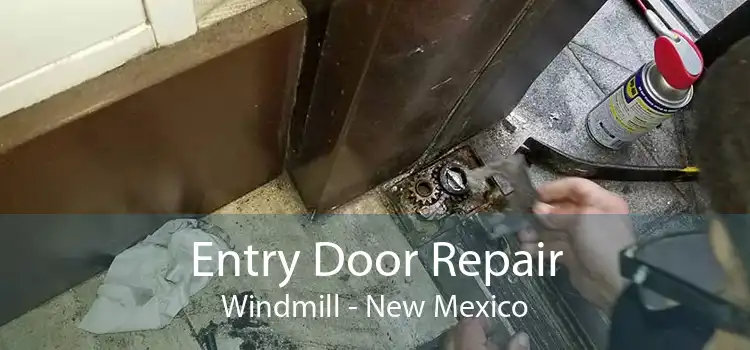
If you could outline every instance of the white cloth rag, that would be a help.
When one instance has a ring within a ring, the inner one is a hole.
[[[168,222],[141,242],[117,255],[112,263],[102,284],[98,290],[98,295],[92,306],[79,325],[81,329],[98,334],[162,328],[169,324],[175,315],[188,304],[190,297],[205,287],[211,277],[195,277],[193,271],[193,262],[194,242],[213,242],[212,247],[200,246],[200,256],[213,256],[212,260],[203,260],[198,263],[201,272],[218,271],[217,257],[219,250],[227,250],[227,244],[223,240],[200,229],[197,220],[187,219],[179,219]]]

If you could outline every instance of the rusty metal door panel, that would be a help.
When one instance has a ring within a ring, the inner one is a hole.
[[[460,142],[465,140],[496,123],[510,114],[538,75],[543,71],[607,0],[535,0],[534,6],[531,6],[508,40],[492,59],[476,83],[469,90],[464,101],[457,108],[437,137],[435,147],[430,150],[427,160],[433,159]]]
[[[295,122],[303,124],[298,138],[293,140],[289,165],[290,173],[307,205],[314,209],[324,209],[341,204],[399,173],[419,159],[434,139],[459,101],[532,2],[522,1],[458,0],[441,1],[416,0],[344,0],[335,3],[331,10],[326,37],[313,93],[307,116]]]

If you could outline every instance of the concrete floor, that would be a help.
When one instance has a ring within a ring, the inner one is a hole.
[[[351,304],[363,303],[365,294],[387,295],[391,300],[431,300],[438,292],[422,264],[413,269],[410,277],[401,274],[388,278],[373,274],[363,277],[341,275],[328,278],[315,277],[313,265],[298,266],[289,284],[283,289],[276,287],[283,273],[280,266],[272,266],[271,277],[226,276],[213,279],[210,284],[192,299],[190,305],[163,330],[104,335],[93,335],[78,329],[77,325],[92,303],[103,276],[98,276],[72,289],[0,328],[0,350],[31,349],[201,349],[194,336],[212,322],[218,325],[217,342],[221,349],[409,349],[431,340],[455,323],[454,318],[405,318],[398,320],[366,317],[364,312],[344,313],[338,318],[305,319],[301,318],[268,319],[268,327],[239,329],[230,324],[224,314],[221,296],[250,292],[264,300],[281,300],[287,292],[293,300],[315,300],[319,294],[336,293],[342,295],[342,309]],[[301,251],[300,261],[313,261],[314,241],[334,242],[349,252],[362,249],[374,256],[383,251],[402,251],[411,250],[407,241],[389,216],[379,193],[374,191],[340,208],[333,214],[310,221],[298,196],[285,175],[218,210],[208,217],[208,221],[222,228],[233,246],[244,249],[248,244],[259,250]],[[434,314],[428,302],[425,314]]]
[[[258,330],[232,328],[222,313],[220,295],[249,292],[271,301],[288,292],[292,297],[305,298],[333,291],[351,296],[343,303],[357,303],[361,295],[369,293],[386,294],[398,299],[413,300],[435,297],[437,290],[421,264],[411,277],[399,275],[389,278],[372,276],[360,278],[352,277],[312,278],[312,266],[301,266],[297,277],[283,291],[276,287],[277,278],[222,277],[214,279],[169,326],[162,330],[97,336],[79,330],[76,326],[93,301],[102,276],[98,276],[72,289],[0,328],[0,350],[33,349],[201,349],[193,335],[213,322],[218,326],[218,341],[221,349],[279,348],[328,349],[408,349],[430,340],[455,323],[454,319],[411,318],[395,322],[353,314],[337,319],[287,319],[282,322],[269,320],[269,326],[262,334],[248,335]],[[471,142],[484,159],[508,155],[528,136],[532,135],[573,154],[595,160],[633,164],[685,165],[690,157],[683,149],[684,123],[677,117],[630,148],[616,153],[606,152],[591,144],[581,125],[586,112],[650,57],[652,34],[622,0],[610,0],[533,85],[509,120],[519,128],[513,133],[499,125],[475,137]],[[226,206],[208,218],[224,230],[234,246],[244,247],[251,244],[260,249],[302,251],[303,256],[313,254],[312,243],[323,239],[336,242],[347,249],[374,252],[411,250],[406,240],[388,216],[380,194],[374,191],[339,209],[337,213],[371,214],[367,215],[332,215],[319,218],[312,222],[302,215],[304,207],[287,178],[283,176]],[[694,187],[665,184],[641,184],[603,183],[609,188],[624,195],[629,201],[633,212],[655,214],[663,218],[702,209],[699,192]],[[742,2],[738,0],[712,2],[690,1],[710,26],[714,24]],[[533,173],[536,182],[552,179],[552,175],[536,169]],[[655,223],[645,219],[638,229],[647,233]],[[215,2],[204,0],[199,11],[207,11]]]

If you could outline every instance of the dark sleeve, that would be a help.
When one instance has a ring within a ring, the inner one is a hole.
[[[612,315],[612,326],[610,331],[609,350],[652,350],[660,349],[702,350],[714,333],[714,328],[705,323],[700,316],[694,314],[685,307],[679,306],[663,311],[649,311],[643,305],[637,287],[632,286],[627,288],[618,300]]]

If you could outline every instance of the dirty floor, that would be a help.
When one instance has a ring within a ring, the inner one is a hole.
[[[341,295],[341,308],[362,303],[366,294],[386,295],[391,300],[431,300],[438,292],[422,265],[413,267],[411,275],[399,274],[389,278],[374,274],[356,278],[343,272],[329,278],[315,277],[313,264],[300,264],[288,285],[283,288],[277,286],[284,274],[280,266],[271,265],[270,277],[228,276],[214,278],[166,328],[161,330],[105,335],[92,335],[76,327],[94,300],[103,276],[98,276],[72,289],[0,328],[0,350],[29,349],[201,349],[195,336],[214,326],[219,349],[402,349],[413,348],[434,338],[455,323],[455,319],[426,317],[402,319],[367,318],[364,312],[341,312],[340,318],[293,318],[261,320],[254,322],[233,322],[225,316],[221,296],[252,294],[261,300],[283,300],[286,293],[293,300],[317,300],[318,296],[333,292]],[[282,250],[286,252],[301,251],[300,261],[313,261],[313,246],[316,241],[334,242],[348,252],[363,250],[374,256],[383,251],[402,251],[411,250],[406,240],[389,216],[378,191],[374,191],[324,217],[310,219],[305,213],[302,203],[286,176],[282,176],[210,215],[206,220],[222,228],[231,245],[241,251],[250,244],[257,250]],[[435,313],[426,309],[427,316]]]

